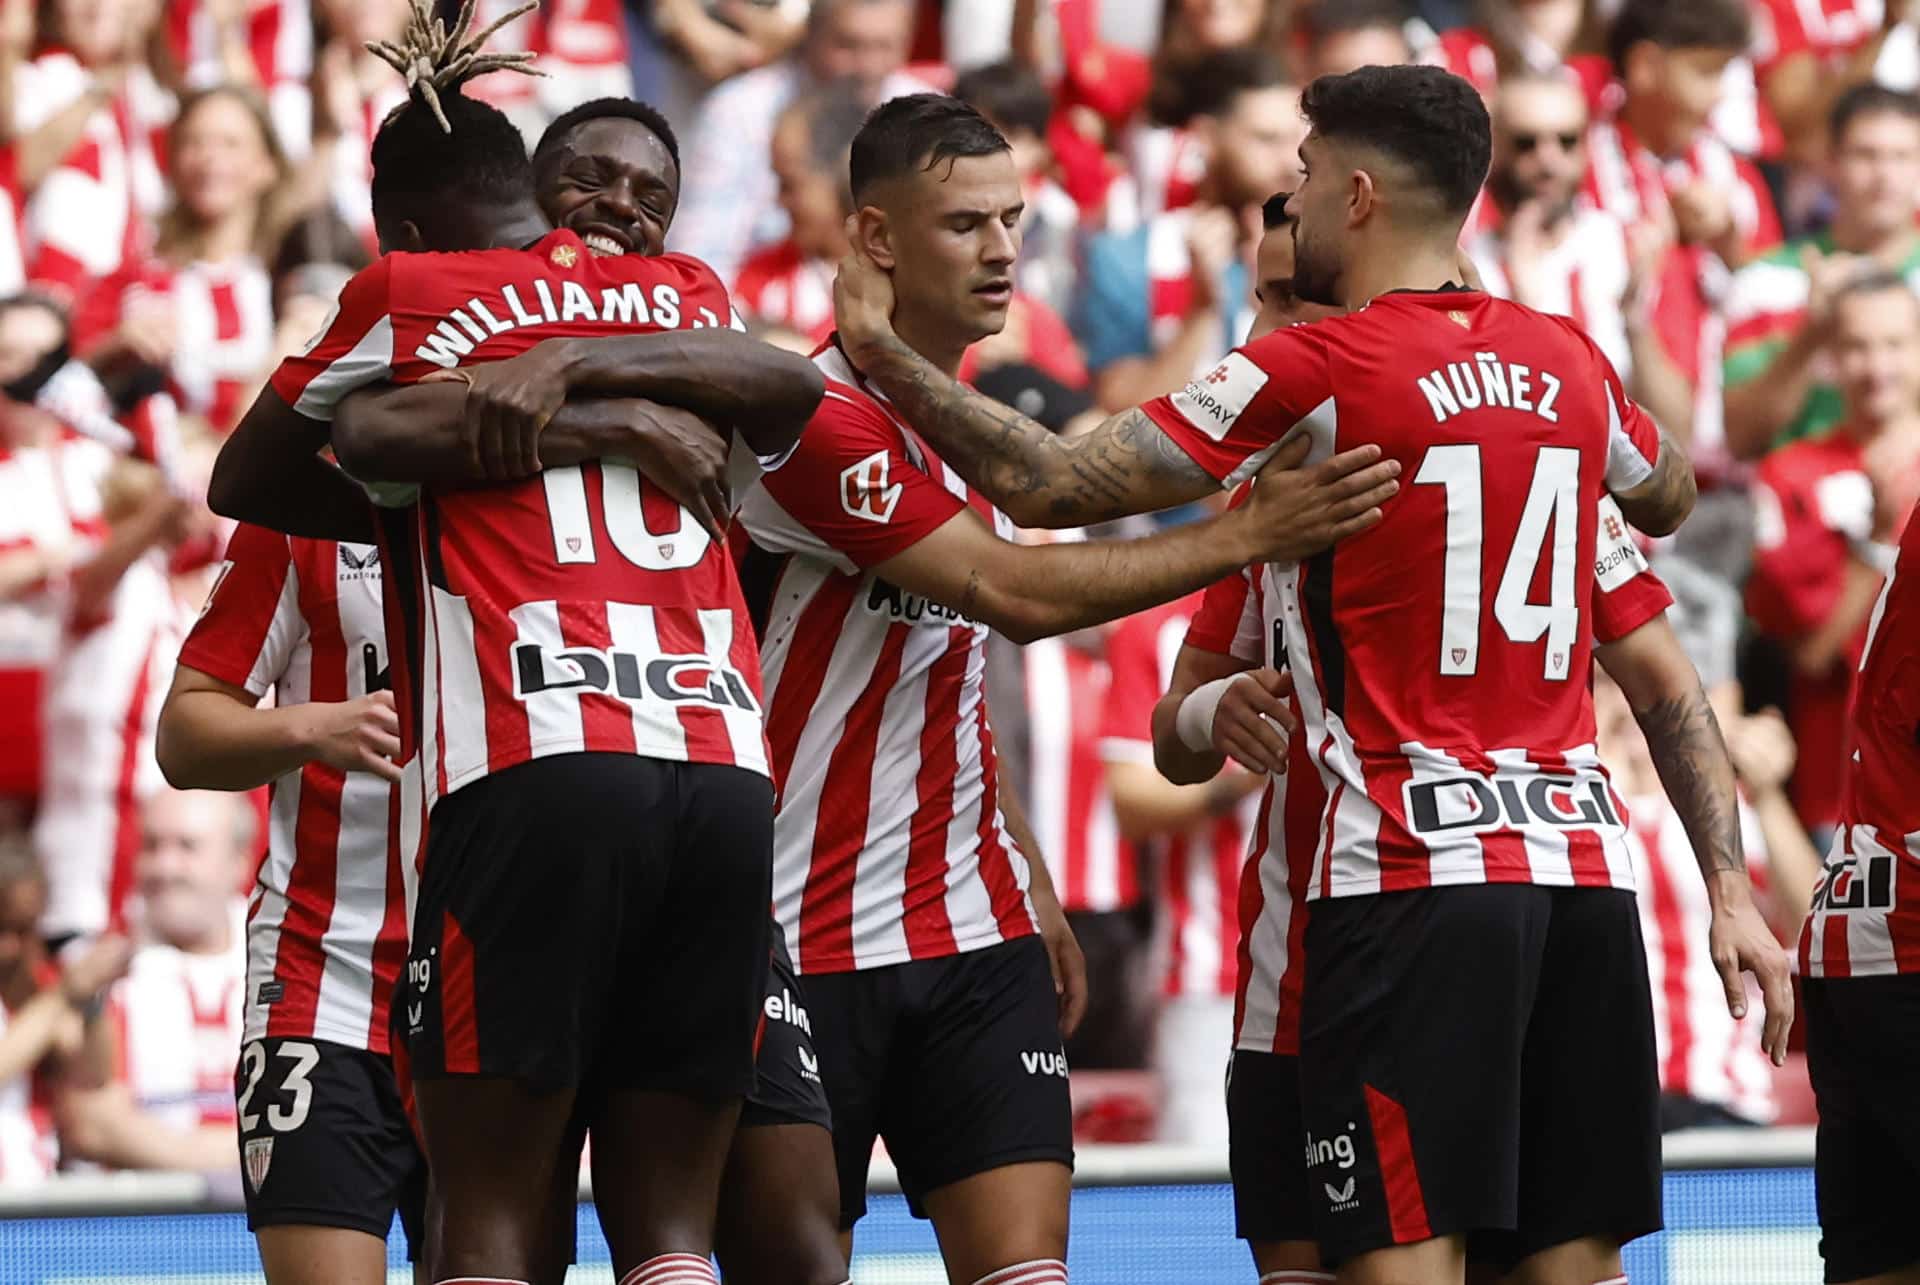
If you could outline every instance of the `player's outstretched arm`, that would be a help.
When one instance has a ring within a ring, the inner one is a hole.
[[[328,424],[306,417],[289,405],[271,386],[263,389],[216,457],[208,489],[208,504],[217,514],[293,535],[373,544],[378,537],[371,507],[362,489],[341,470],[318,454],[328,444]]]
[[[1664,614],[1622,638],[1595,650],[1597,659],[1621,687],[1644,734],[1661,781],[1686,830],[1707,887],[1712,913],[1709,951],[1723,982],[1730,1012],[1738,1019],[1747,1011],[1742,971],[1752,971],[1762,986],[1766,1015],[1763,1043],[1776,1064],[1783,1064],[1794,1011],[1788,959],[1754,903],[1742,849],[1733,766],[1720,728],[1697,674]]]
[[[516,480],[544,468],[557,468],[615,456],[632,462],[650,482],[694,514],[711,535],[721,538],[728,518],[727,439],[721,431],[691,412],[638,399],[592,397],[564,403],[538,434],[532,470],[524,459],[482,457],[466,434],[467,386],[459,380],[435,380],[415,384],[370,386],[348,395],[337,409],[331,438],[338,459],[351,474],[367,481],[424,485],[445,489]]]
[[[1688,454],[1662,428],[1658,459],[1651,473],[1634,487],[1611,491],[1628,522],[1639,530],[1656,537],[1672,534],[1692,511],[1697,495],[1696,479]]]
[[[998,538],[975,512],[963,511],[909,548],[874,568],[882,578],[985,623],[1021,644],[1117,619],[1198,590],[1251,563],[1293,557],[1303,522],[1330,542],[1378,524],[1381,505],[1398,489],[1391,472],[1370,486],[1365,472],[1348,478],[1339,486],[1311,491],[1303,503],[1298,489],[1272,483],[1272,479],[1299,476],[1278,456],[1255,484],[1249,503],[1221,515],[1140,539],[1020,546]]]
[[[1168,781],[1185,786],[1216,779],[1230,756],[1255,774],[1284,773],[1293,718],[1285,699],[1289,680],[1270,669],[1257,669],[1245,661],[1188,644],[1178,652],[1168,689],[1155,706],[1151,720],[1155,767]]]
[[[400,751],[398,719],[391,692],[383,691],[345,702],[318,702],[267,709],[257,708],[258,697],[241,685],[225,682],[190,666],[180,665],[159,716],[156,746],[157,760],[167,781],[178,789],[243,790],[256,788],[316,760],[345,770],[370,772],[396,782],[402,771],[393,761]]]

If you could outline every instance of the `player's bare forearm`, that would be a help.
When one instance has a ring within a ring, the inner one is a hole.
[[[1120,412],[1081,436],[1064,440],[1017,411],[969,389],[940,370],[895,335],[885,335],[861,353],[863,369],[916,429],[928,437],[946,462],[1023,527],[1066,528],[1172,507],[1213,494],[1219,484],[1138,408]]]
[[[1187,697],[1201,685],[1253,668],[1237,658],[1184,645],[1178,654],[1168,690],[1154,707],[1151,725],[1155,767],[1167,780],[1177,784],[1194,784],[1215,778],[1225,766],[1226,757],[1215,750],[1197,751],[1186,745],[1176,730],[1178,711]]]
[[[1639,485],[1613,494],[1624,516],[1636,528],[1654,537],[1672,534],[1691,512],[1697,496],[1696,479],[1687,453],[1662,429],[1658,460],[1652,473]]]
[[[304,706],[259,709],[251,693],[184,665],[178,668],[158,721],[155,756],[166,780],[176,788],[234,791],[254,789],[302,766],[313,757],[312,743],[303,726]]]
[[[208,503],[215,513],[292,535],[364,543],[376,543],[377,531],[370,503],[361,488],[344,472],[318,454],[328,441],[328,425],[303,416],[270,388],[264,389],[217,454],[209,482]]]
[[[824,395],[824,377],[810,360],[723,327],[603,338],[547,341],[564,345],[568,391],[643,398],[690,410],[710,419],[733,424],[757,455],[779,454],[792,446]]]
[[[1721,729],[1698,676],[1664,615],[1595,653],[1600,662],[1620,686],[1642,730],[1659,777],[1686,830],[1711,895],[1715,895],[1718,874],[1733,873],[1744,882],[1746,868],[1738,820],[1735,773]]]
[[[1790,422],[1812,388],[1814,363],[1824,346],[1815,328],[1803,327],[1758,375],[1728,387],[1724,393],[1724,425],[1727,447],[1736,459],[1751,460],[1764,456]]]
[[[452,381],[400,385],[381,385],[356,391],[342,401],[333,424],[332,442],[340,462],[356,477],[369,481],[419,484],[446,489],[494,483],[470,449],[464,434],[465,385]],[[638,429],[616,399],[586,397],[567,403],[540,432],[539,461],[544,468],[564,467],[631,451]]]

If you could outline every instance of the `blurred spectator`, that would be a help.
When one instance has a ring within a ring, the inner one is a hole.
[[[1832,154],[1826,168],[1836,207],[1827,231],[1786,243],[1740,270],[1734,280],[1727,308],[1728,335],[1725,368],[1727,442],[1737,458],[1758,458],[1776,445],[1826,433],[1841,417],[1840,397],[1825,348],[1833,333],[1832,298],[1848,281],[1875,270],[1895,270],[1920,285],[1920,98],[1864,83],[1847,91],[1835,106],[1831,120]]]
[[[1166,968],[1154,1059],[1164,1094],[1159,1139],[1170,1142],[1224,1146],[1227,1123],[1221,1077],[1233,1044],[1238,942],[1238,890],[1258,795],[1267,780],[1233,765],[1203,785],[1174,785],[1153,766],[1152,711],[1171,681],[1174,662],[1201,597],[1194,596],[1126,619],[1114,626],[1107,645],[1112,682],[1101,743],[1113,808],[1123,835],[1133,843],[1150,846],[1157,868],[1155,895],[1164,928]]]
[[[1189,125],[1207,164],[1192,207],[1160,214],[1132,232],[1097,235],[1088,242],[1073,325],[1086,353],[1099,406],[1114,411],[1175,390],[1245,336],[1250,322],[1248,264],[1261,231],[1260,207],[1294,173],[1303,132],[1296,95],[1270,57],[1252,50],[1212,55],[1199,70],[1193,90],[1202,104]]]
[[[383,118],[407,99],[406,87],[389,66],[364,48],[368,42],[396,40],[407,20],[408,0],[316,0],[317,26],[322,35],[314,76],[314,135],[310,173],[317,175],[337,212],[371,249],[374,244],[370,197],[372,140]]]
[[[1627,845],[1632,855],[1653,1000],[1663,1128],[1770,1123],[1777,1114],[1771,1068],[1761,1044],[1760,1023],[1731,1017],[1723,984],[1707,948],[1712,912],[1687,832],[1660,783],[1643,735],[1618,687],[1601,671],[1595,675],[1595,708],[1599,750],[1631,816]],[[1729,709],[1728,741],[1746,770],[1738,814],[1745,856],[1760,899],[1777,934],[1793,933],[1805,909],[1775,896],[1773,871],[1782,864],[1794,868],[1794,886],[1807,889],[1819,860],[1780,791],[1793,762],[1793,741],[1776,714],[1745,720]]]
[[[1278,36],[1277,12],[1284,7],[1265,0],[1167,0],[1165,21],[1158,51],[1160,58],[1180,64],[1225,50],[1261,46],[1272,47]]]
[[[810,12],[806,38],[792,58],[741,75],[715,88],[701,107],[684,150],[682,199],[670,247],[706,261],[723,280],[733,280],[752,244],[779,239],[786,231],[778,203],[777,181],[767,163],[775,125],[784,106],[804,92],[837,82],[848,81],[861,102],[868,107],[895,96],[925,91],[930,87],[902,73],[916,19],[912,0],[815,0]]]
[[[1654,293],[1653,329],[1677,368],[1693,386],[1690,417],[1664,426],[1692,448],[1694,461],[1708,486],[1726,470],[1719,381],[1724,325],[1719,311],[1728,271],[1779,240],[1780,232],[1769,194],[1755,167],[1704,129],[1720,93],[1725,69],[1747,46],[1752,26],[1743,0],[1695,0],[1679,5],[1663,0],[1627,0],[1608,35],[1609,55],[1625,89],[1616,113],[1590,129],[1588,191],[1599,207],[1642,235],[1675,241],[1648,287]]]
[[[311,0],[173,0],[165,5],[167,45],[186,89],[201,90],[221,85],[243,86],[254,90],[267,105],[278,146],[285,155],[304,159],[312,143],[313,123],[314,19]]]
[[[1768,161],[1786,157],[1801,165],[1818,166],[1829,140],[1827,120],[1836,98],[1849,87],[1869,78],[1901,8],[1901,0],[1754,0],[1755,34],[1751,56],[1751,87],[1742,85],[1737,112],[1721,112],[1715,124],[1733,146]]]
[[[733,287],[734,304],[749,316],[823,341],[833,329],[832,289],[837,263],[849,250],[844,224],[854,208],[848,185],[848,149],[865,116],[866,104],[845,86],[809,93],[786,106],[774,130],[771,155],[780,205],[789,223],[785,239],[759,248],[748,256]]]
[[[46,899],[46,882],[23,834],[0,833],[0,1188],[29,1184],[51,1175],[58,1158],[53,1122],[53,1101],[62,1080],[85,1085],[103,1083],[111,1071],[111,1049],[103,1023],[98,1022],[100,991],[125,972],[130,951],[124,938],[106,938],[59,970],[48,957],[37,927]]]
[[[717,82],[767,64],[789,53],[804,35],[811,0],[656,0],[651,13],[651,27],[641,29],[658,47],[641,51],[641,95],[676,121],[696,108],[701,97]]]
[[[1295,39],[1298,47],[1303,84],[1325,75],[1339,75],[1366,65],[1398,65],[1413,61],[1414,53],[1406,29],[1412,15],[1405,0],[1313,0],[1297,9]]]
[[[1845,761],[1845,720],[1852,682],[1887,561],[1882,546],[1897,540],[1920,485],[1920,300],[1898,275],[1884,273],[1843,286],[1833,303],[1833,361],[1844,417],[1827,436],[1783,447],[1762,463],[1756,488],[1756,550],[1746,601],[1758,627],[1787,651],[1792,670],[1788,714],[1800,755],[1791,790],[1800,816],[1820,840],[1837,820]]]
[[[67,1152],[79,1159],[121,1168],[233,1172],[237,1153],[234,1057],[240,1043],[243,1002],[245,902],[239,890],[248,872],[256,816],[244,798],[226,793],[162,789],[145,808],[137,875],[142,934],[125,979],[113,990],[111,1004],[120,1043],[121,1078],[96,1089],[70,1089],[60,1097],[59,1126]],[[240,1106],[247,1108],[249,1092],[243,1088]]]
[[[1625,380],[1631,394],[1663,424],[1685,424],[1690,417],[1691,388],[1642,319],[1628,320],[1646,294],[1636,287],[1636,271],[1651,274],[1667,247],[1656,240],[1635,252],[1620,221],[1595,207],[1585,195],[1587,112],[1579,87],[1567,78],[1523,75],[1507,79],[1493,113],[1495,150],[1483,202],[1482,225],[1491,227],[1465,246],[1491,292],[1549,313],[1571,317],[1594,340]]]
[[[262,258],[281,232],[274,201],[289,176],[262,101],[236,88],[219,88],[188,97],[170,135],[175,201],[161,221],[158,253],[167,271],[155,283],[172,309],[175,343],[169,367],[170,385],[181,409],[204,418],[217,433],[231,431],[269,371],[274,335],[273,291]]]
[[[1597,103],[1614,76],[1604,56],[1577,52],[1592,23],[1589,0],[1474,0],[1470,24],[1442,31],[1422,57],[1471,82],[1492,104],[1504,78],[1522,76],[1561,76],[1576,82],[1589,106]]]
[[[1021,220],[1022,248],[1014,273],[1018,288],[1061,316],[1071,309],[1077,278],[1078,249],[1082,218],[1077,204],[1055,178],[1049,124],[1053,108],[1051,96],[1037,74],[1021,64],[1009,61],[982,66],[959,77],[953,93],[979,111],[1008,139],[1028,203]]]

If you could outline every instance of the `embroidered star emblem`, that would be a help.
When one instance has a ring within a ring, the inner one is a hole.
[[[551,260],[561,268],[569,269],[576,265],[578,258],[578,252],[574,247],[567,245],[562,245],[554,248],[551,253]]]

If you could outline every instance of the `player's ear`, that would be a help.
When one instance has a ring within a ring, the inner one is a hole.
[[[380,252],[384,254],[397,252],[416,253],[426,252],[426,245],[418,224],[411,220],[399,220],[377,228]]]
[[[1362,169],[1352,171],[1349,201],[1348,226],[1356,226],[1365,221],[1378,205],[1378,194],[1372,174]]]
[[[891,270],[896,266],[896,260],[891,241],[891,231],[886,213],[876,206],[866,205],[857,210],[852,219],[853,229],[852,239],[856,247],[881,268]]]

